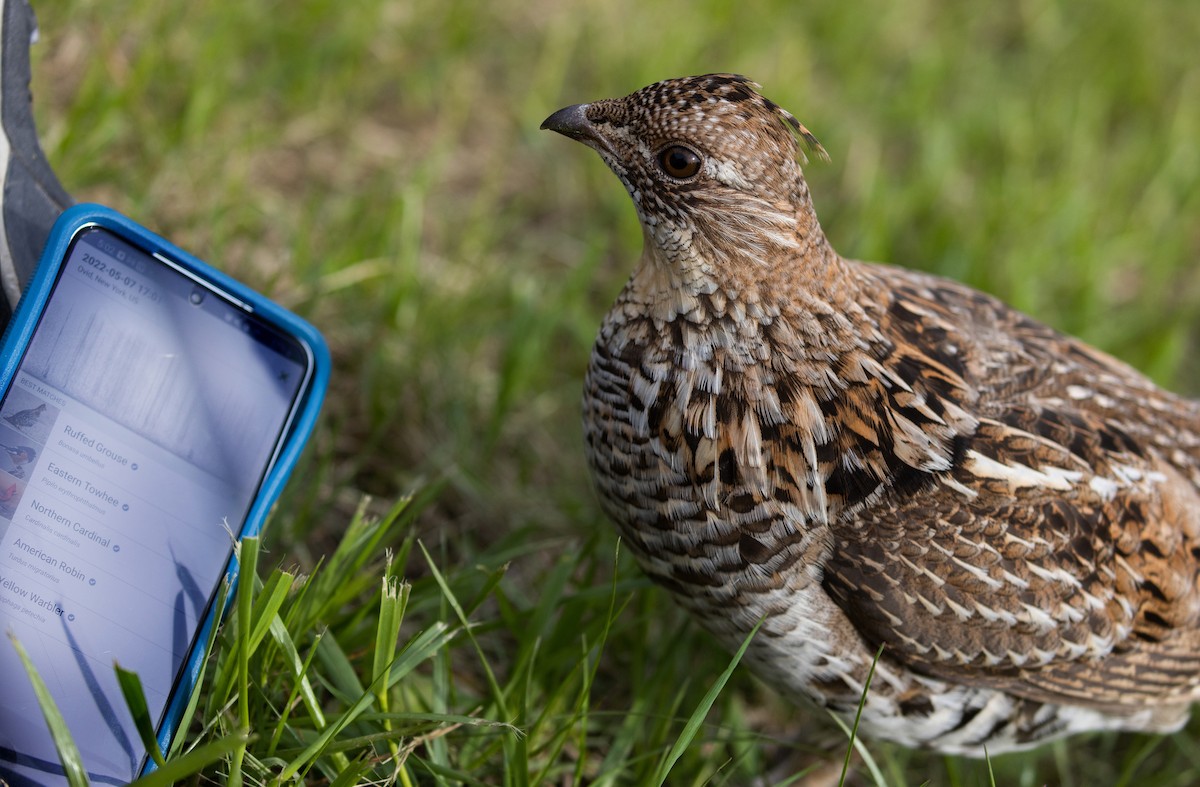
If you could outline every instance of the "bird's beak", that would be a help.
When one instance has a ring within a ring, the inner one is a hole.
[[[544,130],[551,130],[587,145],[600,153],[605,160],[610,162],[610,166],[614,166],[611,162],[617,158],[608,139],[600,131],[586,116],[586,110],[589,104],[578,104],[563,108],[550,116],[539,127]]]
[[[586,116],[585,111],[588,104],[578,104],[563,108],[549,116],[539,127],[543,130],[551,130],[580,141],[595,140],[595,129]]]

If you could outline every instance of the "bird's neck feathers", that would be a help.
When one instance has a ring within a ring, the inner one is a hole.
[[[766,318],[810,304],[820,312],[852,303],[857,279],[851,265],[832,249],[817,219],[802,178],[787,200],[775,203],[743,193],[712,190],[696,194],[684,221],[671,223],[642,220],[644,243],[642,257],[630,281],[631,296],[651,309],[655,317],[667,323],[680,316],[699,315],[698,308],[710,312],[727,302],[738,302]]]

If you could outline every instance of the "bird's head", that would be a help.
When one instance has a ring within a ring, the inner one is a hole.
[[[738,75],[714,74],[660,81],[624,97],[568,106],[547,118],[541,126],[577,140],[596,150],[622,181],[633,200],[645,234],[647,255],[696,283],[723,279],[736,272],[760,279],[762,270],[824,242],[799,165],[804,156],[799,143],[823,158],[826,154],[813,135],[789,113],[759,93],[756,84]]]

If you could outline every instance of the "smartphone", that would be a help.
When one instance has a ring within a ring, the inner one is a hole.
[[[90,778],[96,784],[125,784],[143,772],[149,759],[116,681],[113,662],[140,675],[161,748],[166,749],[194,686],[207,638],[222,610],[213,609],[223,580],[235,581],[234,539],[258,533],[311,431],[329,378],[328,352],[319,332],[300,319],[108,208],[84,204],[70,209],[56,223],[34,278],[23,296],[0,349],[0,627],[23,644],[66,720]],[[0,637],[0,777],[12,785],[65,783],[65,777],[30,681],[9,637]]]

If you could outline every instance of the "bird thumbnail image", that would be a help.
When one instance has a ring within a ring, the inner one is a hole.
[[[1160,389],[1131,367],[961,284],[919,272],[842,258],[822,233],[802,170],[803,150],[825,156],[814,134],[742,76],[721,74],[660,81],[626,97],[570,106],[551,115],[542,126],[594,148],[629,191],[644,232],[644,252],[599,330],[584,383],[585,453],[602,504],[647,573],[724,643],[736,647],[762,621],[745,659],[770,685],[852,721],[865,691],[859,732],[909,746],[977,757],[1033,746],[1052,738],[1100,728],[1169,733],[1185,724],[1200,682],[1200,405]]]
[[[4,473],[0,471],[0,517],[11,519],[20,501],[24,488],[24,484],[11,478]]]
[[[35,448],[25,445],[7,445],[0,442],[0,448],[8,458],[11,465],[7,472],[18,478],[23,478],[25,474],[24,466],[34,462],[38,454]]]
[[[36,425],[39,421],[46,408],[45,402],[32,408],[21,410],[10,415],[4,416],[4,419],[14,426],[20,429],[25,430]]]
[[[48,438],[51,427],[59,415],[59,408],[20,388],[12,388],[0,412],[0,420],[19,432],[25,437],[44,444]]]

